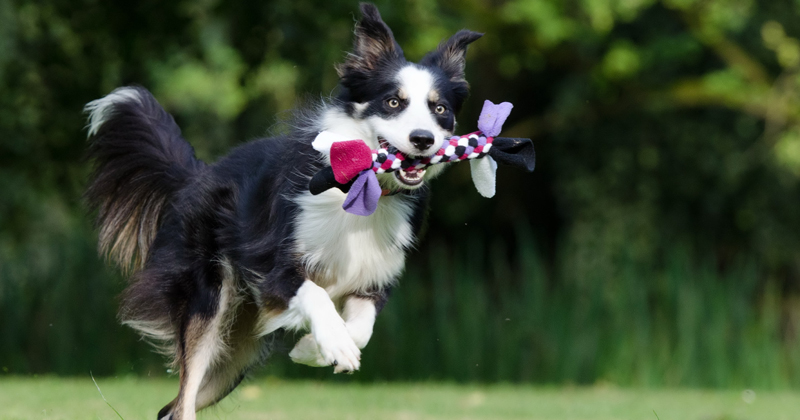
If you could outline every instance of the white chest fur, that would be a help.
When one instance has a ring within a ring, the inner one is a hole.
[[[412,211],[412,198],[404,195],[382,197],[374,214],[370,216],[360,216],[347,213],[341,208],[345,195],[337,189],[332,189],[314,197],[308,193],[301,195],[297,200],[301,211],[295,221],[295,242],[297,251],[301,254],[305,268],[314,282],[325,288],[330,296],[335,299],[357,291],[366,291],[372,288],[388,285],[400,274],[404,266],[405,250],[413,241],[413,233],[409,221]]]

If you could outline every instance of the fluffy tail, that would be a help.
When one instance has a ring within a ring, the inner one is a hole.
[[[138,87],[122,87],[100,99],[88,103],[84,109],[88,114],[89,159],[94,160],[94,172],[85,196],[92,210],[96,210],[100,252],[118,264],[124,270],[142,268],[159,225],[159,218],[173,194],[186,184],[188,179],[201,170],[204,164],[195,158],[192,146],[182,138],[179,128],[173,119],[146,89]]]

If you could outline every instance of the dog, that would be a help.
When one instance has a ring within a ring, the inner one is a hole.
[[[455,118],[469,92],[464,76],[466,47],[483,34],[462,29],[416,63],[408,62],[374,4],[361,4],[362,17],[356,25],[354,47],[337,69],[340,80],[337,96],[297,113],[289,134],[247,142],[212,165],[199,161],[173,119],[145,88],[126,86],[87,104],[89,145],[88,156],[95,165],[85,196],[97,217],[100,252],[130,273],[130,282],[122,296],[120,320],[170,354],[181,379],[178,396],[158,412],[158,419],[195,420],[196,412],[221,400],[239,384],[251,368],[264,362],[273,351],[276,335],[282,331],[308,331],[289,354],[293,361],[314,366],[334,366],[334,373],[357,371],[360,366],[360,352],[370,339],[377,314],[381,311],[423,224],[429,197],[428,183],[445,165],[432,166],[423,171],[399,171],[378,176],[384,193],[374,214],[367,217],[349,214],[341,209],[345,194],[334,188],[316,196],[307,192],[310,176],[329,164],[328,158],[311,147],[317,134],[326,130],[350,139],[361,139],[373,149],[392,145],[408,156],[431,157],[454,132]]]

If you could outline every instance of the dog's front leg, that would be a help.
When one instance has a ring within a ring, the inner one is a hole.
[[[367,344],[371,337],[377,314],[375,303],[372,298],[356,296],[351,296],[346,299],[344,306],[343,315],[349,335],[354,341],[358,348],[363,349]]]
[[[335,365],[335,373],[344,372],[350,372],[360,369],[360,351],[350,334],[346,323],[338,313],[334,305],[326,291],[309,280],[305,281],[290,302],[290,309],[296,309],[304,318],[310,327],[311,333],[301,339],[289,355],[294,362],[316,366],[324,366]]]
[[[350,296],[345,300],[343,314],[344,319],[348,333],[357,347],[363,349],[367,344],[372,334],[377,312],[374,300],[370,297]],[[326,366],[324,359],[320,353],[318,345],[313,334],[308,334],[301,338],[290,353],[292,360],[297,363],[313,366]],[[338,373],[348,371],[338,364],[333,372]]]

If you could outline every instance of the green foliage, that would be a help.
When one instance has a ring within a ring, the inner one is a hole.
[[[800,286],[800,33],[796,23],[800,9],[797,1],[705,0],[509,0],[501,3],[450,0],[378,4],[410,60],[419,58],[445,36],[465,27],[488,34],[469,49],[467,75],[474,92],[459,120],[463,131],[471,129],[483,99],[515,103],[506,134],[534,137],[540,161],[533,175],[500,170],[497,198],[486,200],[471,191],[468,167],[455,166],[436,182],[428,237],[408,261],[408,271],[377,325],[376,337],[366,350],[361,380],[445,378],[462,381],[513,381],[718,386],[796,386],[800,383],[797,304]],[[297,97],[328,95],[337,84],[333,66],[350,46],[355,5],[310,0],[299,2],[117,2],[49,0],[42,2],[0,1],[0,320],[0,367],[16,373],[51,372],[66,374],[161,373],[160,360],[115,320],[116,297],[125,283],[95,255],[95,236],[80,197],[90,167],[82,159],[84,140],[82,105],[121,85],[137,83],[151,89],[178,121],[201,158],[211,161],[242,141],[267,134],[284,111],[300,103]],[[270,369],[283,375],[325,377],[330,373],[279,362]]]

